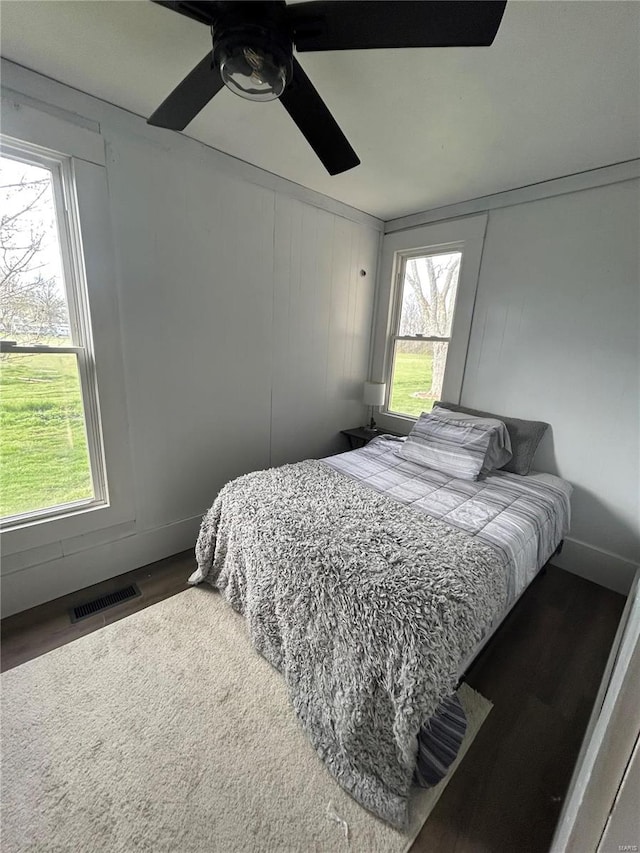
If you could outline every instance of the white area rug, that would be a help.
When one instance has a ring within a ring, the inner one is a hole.
[[[250,645],[246,624],[212,589],[194,587],[2,675],[2,853],[17,851],[142,851],[186,853],[193,851],[303,853],[310,851],[351,851],[355,853],[401,853],[409,848],[448,781],[429,791],[415,790],[409,834],[401,834],[359,806],[333,781],[298,725],[289,704],[283,679]],[[459,694],[470,720],[463,754],[492,707],[488,701],[463,684]]]

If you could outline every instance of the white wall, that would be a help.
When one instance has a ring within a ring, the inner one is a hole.
[[[640,800],[640,735],[636,741],[635,747],[629,762],[604,833],[596,853],[619,853],[629,844],[628,839],[640,839],[640,810],[637,805]],[[638,847],[637,842],[632,842]]]
[[[535,458],[535,468],[563,476],[574,485],[572,527],[563,554],[554,563],[625,593],[640,560],[639,283],[638,256],[640,181],[628,180],[517,204],[518,191],[512,192],[510,206],[490,209],[461,398],[463,405],[515,416],[543,420],[551,424]],[[491,208],[490,198],[453,209],[452,214]],[[425,214],[403,219],[402,227],[429,221]],[[559,180],[548,191],[562,192]],[[567,179],[570,190],[576,179]]]
[[[639,449],[639,275],[638,271],[639,181],[627,181],[490,212],[462,395],[463,402],[469,406],[548,421],[551,425],[536,456],[536,468],[558,474],[573,484],[571,540],[558,563],[616,589],[627,591],[640,556]],[[577,543],[597,548],[603,554],[592,555]]]
[[[366,374],[373,303],[378,232],[334,214],[209,168],[205,149],[200,159],[178,158],[171,149],[154,148],[145,140],[117,135],[108,138],[108,164],[115,236],[122,278],[120,300],[139,520],[145,528],[200,514],[223,483],[240,473],[341,448],[339,430],[362,420],[360,392]]]
[[[141,119],[8,64],[3,66],[3,84],[49,105],[98,122],[107,147],[106,163],[117,275],[112,287],[117,288],[135,498],[135,524],[87,537],[86,548],[41,550],[33,560],[14,553],[3,565],[3,616],[193,546],[201,516],[225,481],[244,472],[343,449],[339,430],[360,423],[365,415],[359,396],[367,373],[379,237],[382,223],[175,134],[147,127]],[[62,550],[66,557],[46,558]]]
[[[376,263],[380,234],[318,209],[279,195],[275,208],[277,242],[275,248],[271,444],[271,464],[276,465],[346,449],[344,437],[335,434],[346,422],[355,427],[364,422],[361,404],[363,377],[367,377],[376,280]]]

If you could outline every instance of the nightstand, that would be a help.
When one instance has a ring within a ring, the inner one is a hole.
[[[341,434],[347,437],[351,450],[363,447],[367,444],[374,438],[381,435],[401,435],[388,430],[380,429],[370,430],[363,427],[358,427],[350,429],[341,430]]]

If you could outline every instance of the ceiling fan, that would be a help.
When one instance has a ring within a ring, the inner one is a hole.
[[[316,0],[288,5],[282,0],[152,0],[158,4],[209,26],[214,46],[149,118],[148,124],[182,131],[224,85],[243,98],[259,101],[279,99],[329,173],[334,176],[356,166],[361,162],[292,52],[296,52],[382,48],[412,48],[491,45],[496,35],[507,0]]]

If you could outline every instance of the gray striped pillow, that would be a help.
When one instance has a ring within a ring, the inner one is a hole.
[[[455,421],[476,422],[496,429],[492,432],[480,476],[481,478],[493,470],[499,468],[508,463],[512,456],[512,450],[508,426],[497,418],[474,416],[466,413],[450,410],[445,407],[439,407],[433,409],[430,413],[432,417],[437,417]]]
[[[504,447],[508,439],[505,425],[498,421],[493,422],[482,419],[459,420],[438,414],[422,413],[400,450],[399,455],[408,460],[442,472],[459,479],[476,480],[482,474],[490,447],[497,440]]]
[[[510,438],[512,455],[510,460],[502,466],[505,471],[522,475],[527,475],[531,468],[536,450],[549,424],[545,422],[528,420],[506,416],[474,409],[443,401],[434,403],[433,413],[439,407],[480,417],[497,419],[505,424]]]

